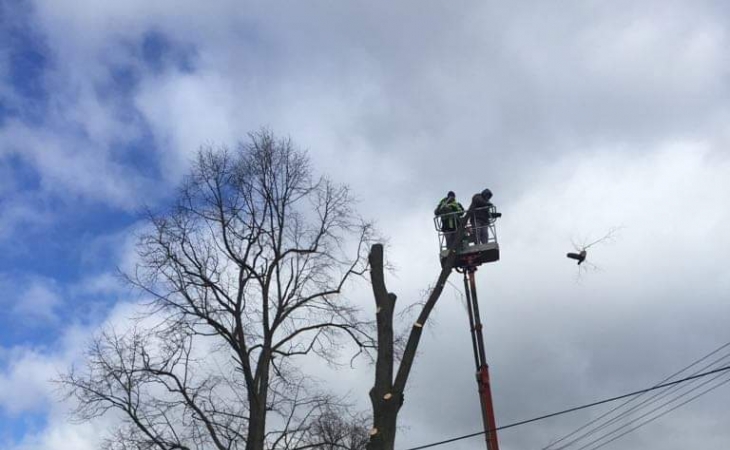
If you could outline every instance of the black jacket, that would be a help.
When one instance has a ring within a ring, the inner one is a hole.
[[[492,214],[493,209],[493,205],[490,201],[486,200],[484,196],[480,192],[472,197],[472,202],[474,206],[474,210],[473,214],[475,221],[481,224],[488,223],[492,217],[499,217],[495,214]]]

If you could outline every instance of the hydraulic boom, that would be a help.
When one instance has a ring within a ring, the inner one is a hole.
[[[464,268],[464,282],[470,326],[476,369],[476,375],[484,425],[487,450],[499,450],[496,428],[496,422],[492,399],[488,366],[486,359],[485,348],[477,298],[475,278],[476,266]]]

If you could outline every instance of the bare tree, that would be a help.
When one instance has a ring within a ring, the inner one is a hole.
[[[149,214],[149,230],[140,236],[138,246],[140,264],[127,279],[151,298],[149,312],[135,329],[121,334],[111,331],[101,334],[88,350],[86,366],[61,377],[67,393],[78,400],[77,418],[85,420],[113,411],[122,416],[123,424],[107,444],[108,449],[243,449],[282,448],[288,433],[308,429],[334,399],[318,392],[299,369],[303,359],[314,355],[334,363],[347,339],[361,350],[373,346],[368,336],[368,324],[358,319],[358,310],[340,294],[348,281],[365,273],[371,226],[355,215],[349,190],[324,178],[314,179],[307,155],[295,148],[289,139],[277,139],[267,130],[261,130],[234,151],[204,147],[199,151],[190,175],[182,185],[174,207],[160,214]]]
[[[316,420],[312,422],[295,445],[288,448],[292,450],[304,450],[308,449],[329,450],[365,450],[368,439],[367,418],[360,414],[349,414],[347,405],[334,405],[330,404],[324,412],[318,416]]]
[[[335,411],[331,411],[319,417],[312,429],[312,438],[311,442],[318,448],[324,450],[365,450],[369,438],[367,427],[362,425],[367,423],[366,418],[359,416],[345,416]]]
[[[456,261],[455,246],[460,243],[464,234],[465,226],[474,208],[473,202],[464,216],[461,218],[447,256],[442,264],[442,269],[435,284],[429,291],[428,297],[421,307],[417,320],[413,324],[402,352],[396,352],[396,336],[393,325],[396,295],[387,290],[384,277],[383,248],[382,244],[376,244],[371,247],[369,257],[372,287],[376,305],[377,338],[378,344],[375,371],[375,382],[370,394],[373,416],[373,427],[370,431],[370,438],[367,445],[367,450],[394,450],[398,414],[404,402],[404,392],[416,354],[423,328],[441,294]],[[398,367],[394,365],[400,359]]]

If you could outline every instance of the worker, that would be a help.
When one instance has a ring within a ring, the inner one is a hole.
[[[484,189],[484,190],[474,195],[472,199],[472,203],[474,208],[473,215],[471,218],[472,225],[476,231],[477,245],[488,243],[489,236],[488,235],[490,222],[494,219],[501,217],[501,213],[496,212],[493,204],[491,203],[492,193],[490,189]]]
[[[451,248],[455,237],[455,233],[460,219],[464,211],[463,207],[456,199],[455,193],[453,191],[449,191],[446,197],[441,200],[433,213],[440,218],[441,224],[441,230],[444,235],[447,248]]]

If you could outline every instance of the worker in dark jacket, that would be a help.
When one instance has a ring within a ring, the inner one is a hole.
[[[486,244],[488,241],[488,234],[489,228],[488,226],[492,220],[501,217],[501,213],[496,212],[495,206],[491,203],[492,193],[489,189],[485,189],[482,191],[474,195],[472,201],[474,208],[471,219],[472,225],[476,230],[477,244]]]
[[[464,211],[463,207],[456,199],[454,191],[449,191],[446,197],[440,201],[434,212],[435,215],[440,217],[441,225],[441,230],[444,234],[447,248],[450,248],[455,236],[455,232],[457,228],[459,220]]]

